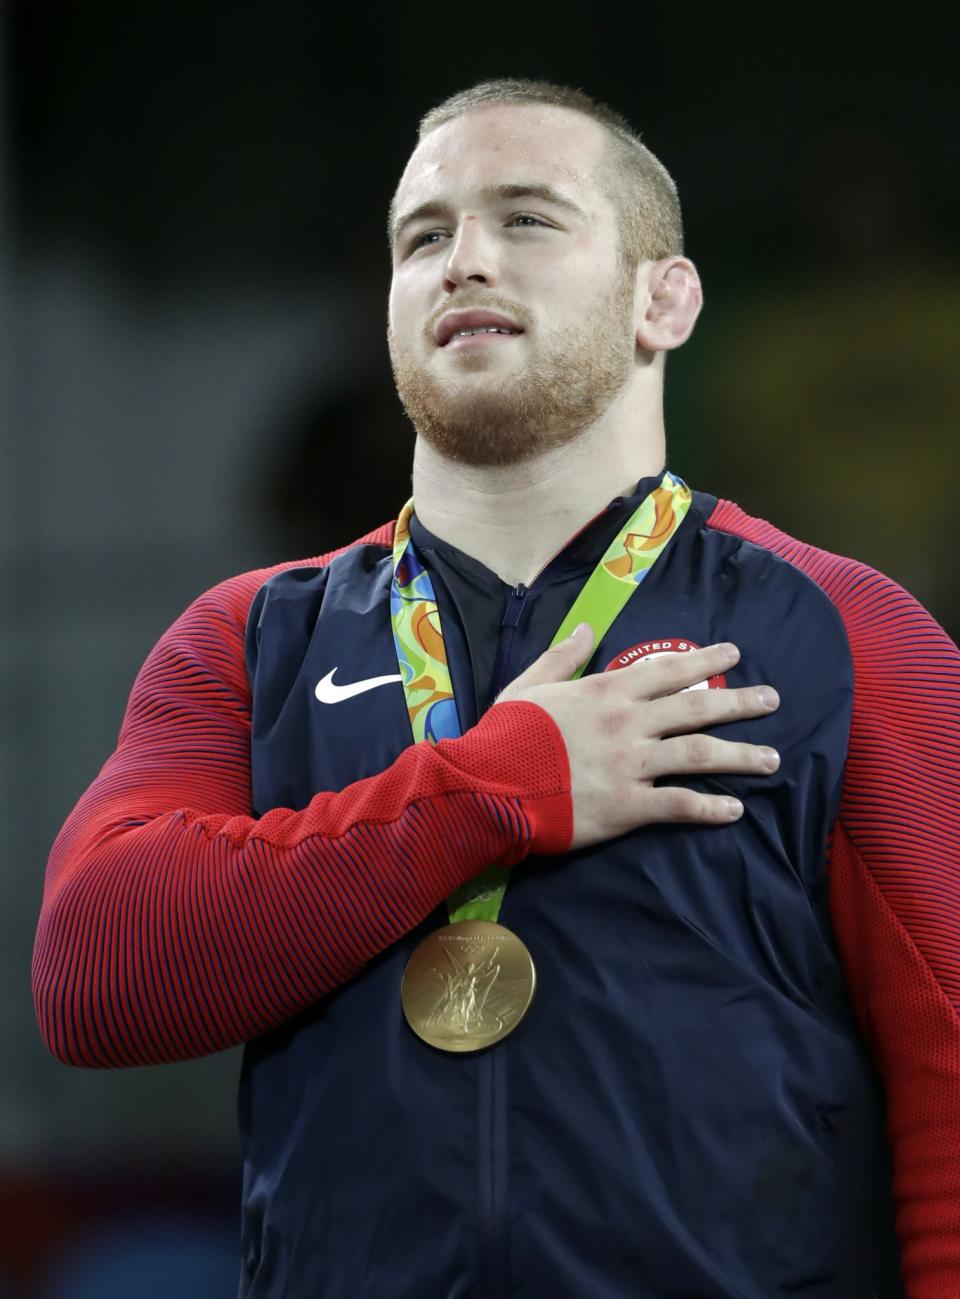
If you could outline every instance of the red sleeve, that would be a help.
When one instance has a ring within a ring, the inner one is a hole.
[[[846,626],[854,666],[855,691],[850,740],[839,820],[833,836],[829,867],[832,917],[853,1003],[885,1083],[903,1274],[909,1299],[956,1299],[960,1292],[960,652],[929,614],[894,582],[863,565],[812,549],[722,501],[711,522],[779,553],[808,573],[834,602]]]
[[[246,1041],[298,1014],[419,923],[456,888],[491,863],[514,864],[530,852],[565,852],[573,835],[569,770],[561,734],[544,710],[527,703],[499,704],[459,740],[412,745],[386,771],[334,793],[319,792],[301,812],[278,808],[254,820],[250,804],[250,698],[244,658],[245,619],[255,591],[276,569],[235,578],[203,596],[165,633],[137,676],[114,753],[76,807],[55,842],[47,872],[33,962],[34,999],[41,1032],[50,1050],[66,1063],[91,1066],[136,1065],[195,1057]]]

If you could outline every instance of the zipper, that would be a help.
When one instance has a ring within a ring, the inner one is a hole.
[[[520,583],[512,590],[501,619],[499,636],[492,681],[492,698],[496,697],[507,683],[506,676],[511,658],[518,627],[530,590],[529,586]]]
[[[486,1052],[478,1061],[477,1115],[478,1119],[478,1215],[480,1256],[479,1278],[479,1292],[483,1299],[499,1299],[505,1291],[503,1283],[502,1238],[505,1196],[500,1184],[504,1179],[506,1158],[504,1125],[496,1103],[498,1076],[497,1048]]]
[[[478,1212],[480,1250],[480,1292],[484,1299],[497,1299],[506,1292],[502,1284],[503,1219],[506,1196],[506,1143],[505,1116],[503,1112],[504,1060],[497,1060],[498,1052],[495,1048],[483,1054],[478,1061]],[[501,618],[497,651],[493,676],[493,698],[503,689],[511,661],[519,623],[529,594],[529,586],[519,582],[512,590]]]
[[[484,1053],[478,1060],[478,1219],[480,1248],[479,1289],[483,1299],[503,1299],[509,1287],[505,1273],[504,1218],[507,1190],[506,1074],[508,1061],[506,1054],[495,1048]],[[501,618],[492,685],[492,698],[496,697],[512,677],[510,671],[520,622],[531,591],[561,555],[599,519],[623,502],[618,498],[585,523],[557,552],[546,561],[528,583],[518,583],[511,591]]]
[[[584,524],[547,560],[527,583],[519,583],[514,587],[508,600],[500,624],[500,633],[492,683],[492,697],[496,698],[509,682],[506,675],[513,649],[517,630],[527,598],[532,590],[561,555],[604,515],[622,504],[622,498],[616,498]]]
[[[526,590],[535,585],[555,561],[576,541],[603,516],[622,505],[625,499],[621,497],[617,497],[585,523],[571,536],[562,545],[540,568],[527,585]]]

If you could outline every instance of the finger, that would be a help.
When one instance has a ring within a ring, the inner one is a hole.
[[[547,650],[502,692],[500,699],[509,698],[517,691],[533,685],[569,680],[577,669],[587,662],[594,649],[594,634],[588,623],[581,623],[570,635]]]
[[[646,745],[639,778],[652,780],[667,776],[724,773],[763,776],[776,771],[780,764],[780,756],[774,748],[740,742],[726,741],[710,736],[697,734],[667,739],[658,744]]]
[[[682,653],[667,654],[636,663],[631,667],[612,674],[633,699],[655,699],[683,690],[689,686],[707,681],[710,677],[720,675],[739,661],[739,651],[735,645],[724,643]]]
[[[739,819],[743,813],[743,804],[732,796],[707,794],[681,787],[665,786],[648,790],[649,798],[645,809],[647,823],[677,823],[728,824]]]
[[[779,708],[779,694],[769,684],[748,687],[695,690],[662,697],[649,701],[643,710],[643,731],[650,736],[668,737],[701,730],[735,720],[765,716]]]

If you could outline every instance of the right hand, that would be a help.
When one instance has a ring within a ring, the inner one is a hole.
[[[571,680],[572,673],[593,653],[593,632],[584,624],[566,639],[544,653],[498,696],[497,702],[527,700],[547,711],[561,731],[570,763],[574,826],[571,848],[592,845],[650,823],[729,824],[744,812],[738,799],[653,783],[660,777],[726,772],[754,776],[770,775],[779,765],[779,754],[764,746],[722,740],[700,733],[702,729],[735,720],[765,716],[780,706],[778,694],[771,686],[684,690],[728,669],[739,660],[739,650],[729,643],[662,657],[641,666]]]

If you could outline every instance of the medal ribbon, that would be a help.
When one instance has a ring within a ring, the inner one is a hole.
[[[414,510],[412,499],[403,508],[397,521],[393,546],[394,574],[391,590],[391,617],[396,650],[414,741],[458,738],[462,732],[453,692],[437,602],[429,573],[419,560],[410,538],[409,523]],[[587,622],[593,629],[596,647],[623,608],[652,569],[685,516],[693,496],[684,482],[666,471],[660,484],[645,498],[614,539],[581,590],[551,642],[551,647],[567,637],[580,622]],[[467,919],[497,920],[509,876],[509,867],[492,866],[457,890],[448,900],[451,923]],[[581,676],[585,664],[572,675]]]

